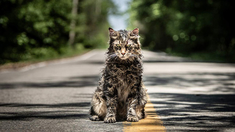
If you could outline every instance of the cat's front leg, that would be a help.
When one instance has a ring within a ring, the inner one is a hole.
[[[129,98],[128,100],[127,115],[127,121],[132,122],[138,122],[139,120],[139,119],[136,113],[136,108],[138,101],[136,98]]]
[[[116,121],[116,111],[117,101],[117,97],[115,96],[113,97],[107,97],[107,112],[106,116],[104,120],[105,123],[115,123]]]

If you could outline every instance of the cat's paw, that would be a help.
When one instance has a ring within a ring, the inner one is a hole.
[[[137,116],[128,116],[127,119],[128,122],[138,122],[139,120]]]
[[[88,118],[92,121],[99,121],[101,119],[96,115],[94,115]]]
[[[114,117],[106,117],[104,120],[105,123],[115,123],[116,122],[116,118]]]

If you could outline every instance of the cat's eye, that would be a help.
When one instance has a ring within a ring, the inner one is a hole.
[[[116,47],[116,49],[120,50],[121,48],[121,44],[117,44]]]
[[[131,47],[131,44],[127,44],[126,46],[127,48]]]
[[[115,46],[120,47],[121,47],[121,44],[118,44]]]

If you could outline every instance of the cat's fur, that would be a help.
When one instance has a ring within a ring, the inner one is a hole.
[[[110,36],[108,52],[107,53],[106,66],[103,71],[102,77],[96,90],[93,96],[91,103],[90,116],[91,114],[90,120],[95,121],[100,120],[104,120],[105,123],[113,123],[117,120],[126,120],[132,122],[136,122],[140,119],[145,118],[145,112],[144,108],[147,101],[146,95],[146,91],[143,87],[142,78],[142,74],[143,70],[141,56],[141,45],[139,41],[139,29],[137,28],[132,31],[122,30],[116,31],[109,27],[109,32]]]

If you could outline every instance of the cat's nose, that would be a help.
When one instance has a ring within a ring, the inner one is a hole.
[[[125,53],[120,53],[123,55],[125,55]]]

